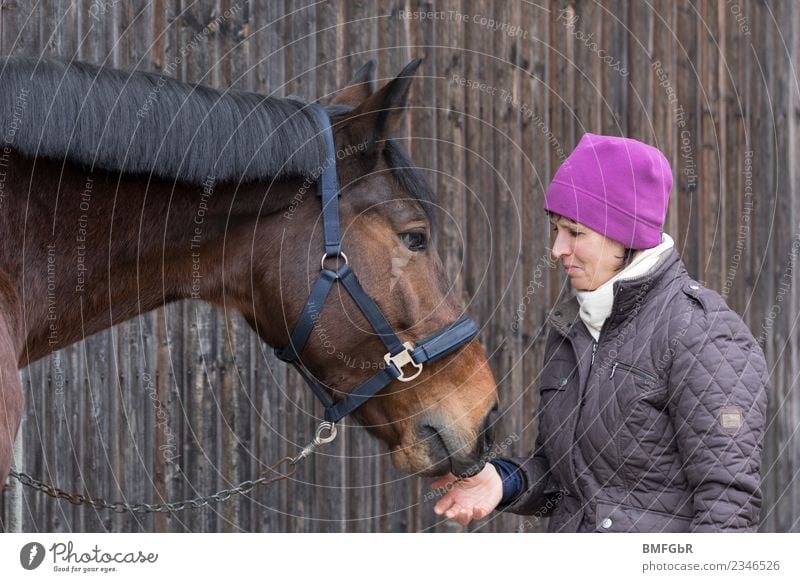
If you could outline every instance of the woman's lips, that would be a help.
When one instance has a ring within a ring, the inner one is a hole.
[[[565,265],[564,269],[566,274],[569,274],[578,270],[578,267],[571,266],[567,267]]]

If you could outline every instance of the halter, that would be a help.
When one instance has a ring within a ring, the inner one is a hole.
[[[339,191],[333,135],[327,112],[319,104],[312,104],[322,124],[326,150],[326,157],[318,183],[318,193],[321,197],[323,217],[324,251],[320,264],[321,270],[291,335],[287,347],[275,349],[276,356],[296,368],[325,408],[325,420],[332,425],[330,430],[335,434],[335,423],[357,409],[395,380],[407,383],[422,374],[424,365],[446,356],[472,340],[478,333],[477,325],[468,317],[464,316],[415,345],[411,342],[402,342],[374,300],[364,291],[349,264],[341,244],[338,201]],[[387,349],[384,359],[386,366],[335,403],[300,360],[300,356],[308,340],[328,296],[335,283],[342,284]],[[345,263],[335,271],[326,268],[326,263],[330,259]]]

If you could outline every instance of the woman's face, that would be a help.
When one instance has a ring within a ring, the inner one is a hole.
[[[611,279],[621,267],[625,249],[623,245],[585,226],[562,216],[551,214],[550,221],[555,236],[552,247],[552,255],[556,261],[560,261],[574,289],[582,291],[594,290]]]

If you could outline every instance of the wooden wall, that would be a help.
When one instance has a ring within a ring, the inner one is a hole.
[[[672,161],[675,181],[666,230],[672,235],[691,275],[723,294],[761,341],[772,370],[769,429],[765,445],[763,530],[800,532],[800,423],[797,260],[800,247],[800,5],[797,1],[723,0],[496,1],[218,1],[3,0],[0,6],[1,53],[73,58],[125,68],[173,72],[178,79],[216,86],[313,99],[333,93],[366,59],[377,58],[379,79],[392,78],[412,57],[425,57],[406,128],[413,157],[436,187],[441,208],[439,247],[446,266],[472,315],[485,325],[482,337],[500,385],[504,415],[498,442],[513,442],[507,451],[522,453],[534,440],[537,375],[543,353],[545,314],[566,282],[548,263],[549,230],[542,209],[544,187],[584,132],[624,135],[658,145]],[[315,402],[296,374],[282,366],[239,318],[197,302],[185,302],[148,314],[78,344],[22,371],[28,407],[18,444],[20,468],[70,490],[134,502],[185,499],[209,493],[257,476],[263,465],[299,448],[312,436]],[[458,531],[434,518],[425,480],[403,476],[392,468],[382,448],[349,422],[340,439],[302,467],[293,480],[223,504],[167,516],[129,516],[75,507],[11,485],[2,501],[2,529],[29,531]],[[544,523],[502,515],[471,528],[483,531],[540,531]]]

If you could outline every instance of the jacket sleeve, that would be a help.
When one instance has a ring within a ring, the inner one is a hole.
[[[516,465],[521,472],[523,484],[520,494],[514,499],[507,503],[498,505],[497,510],[523,515],[531,515],[535,514],[543,518],[555,507],[552,500],[548,504],[548,499],[551,493],[550,489],[554,488],[551,479],[549,463],[542,451],[541,439],[537,436],[536,447],[529,457],[513,457],[503,459]],[[554,491],[558,491],[557,486]]]
[[[710,299],[706,296],[698,298],[704,308],[694,310],[692,320],[675,345],[675,352],[669,376],[670,388],[668,407],[675,428],[676,442],[687,478],[693,490],[694,516],[691,529],[698,532],[736,531],[756,531],[762,499],[760,487],[760,469],[769,381],[767,367],[763,353],[744,322],[717,297]]]

